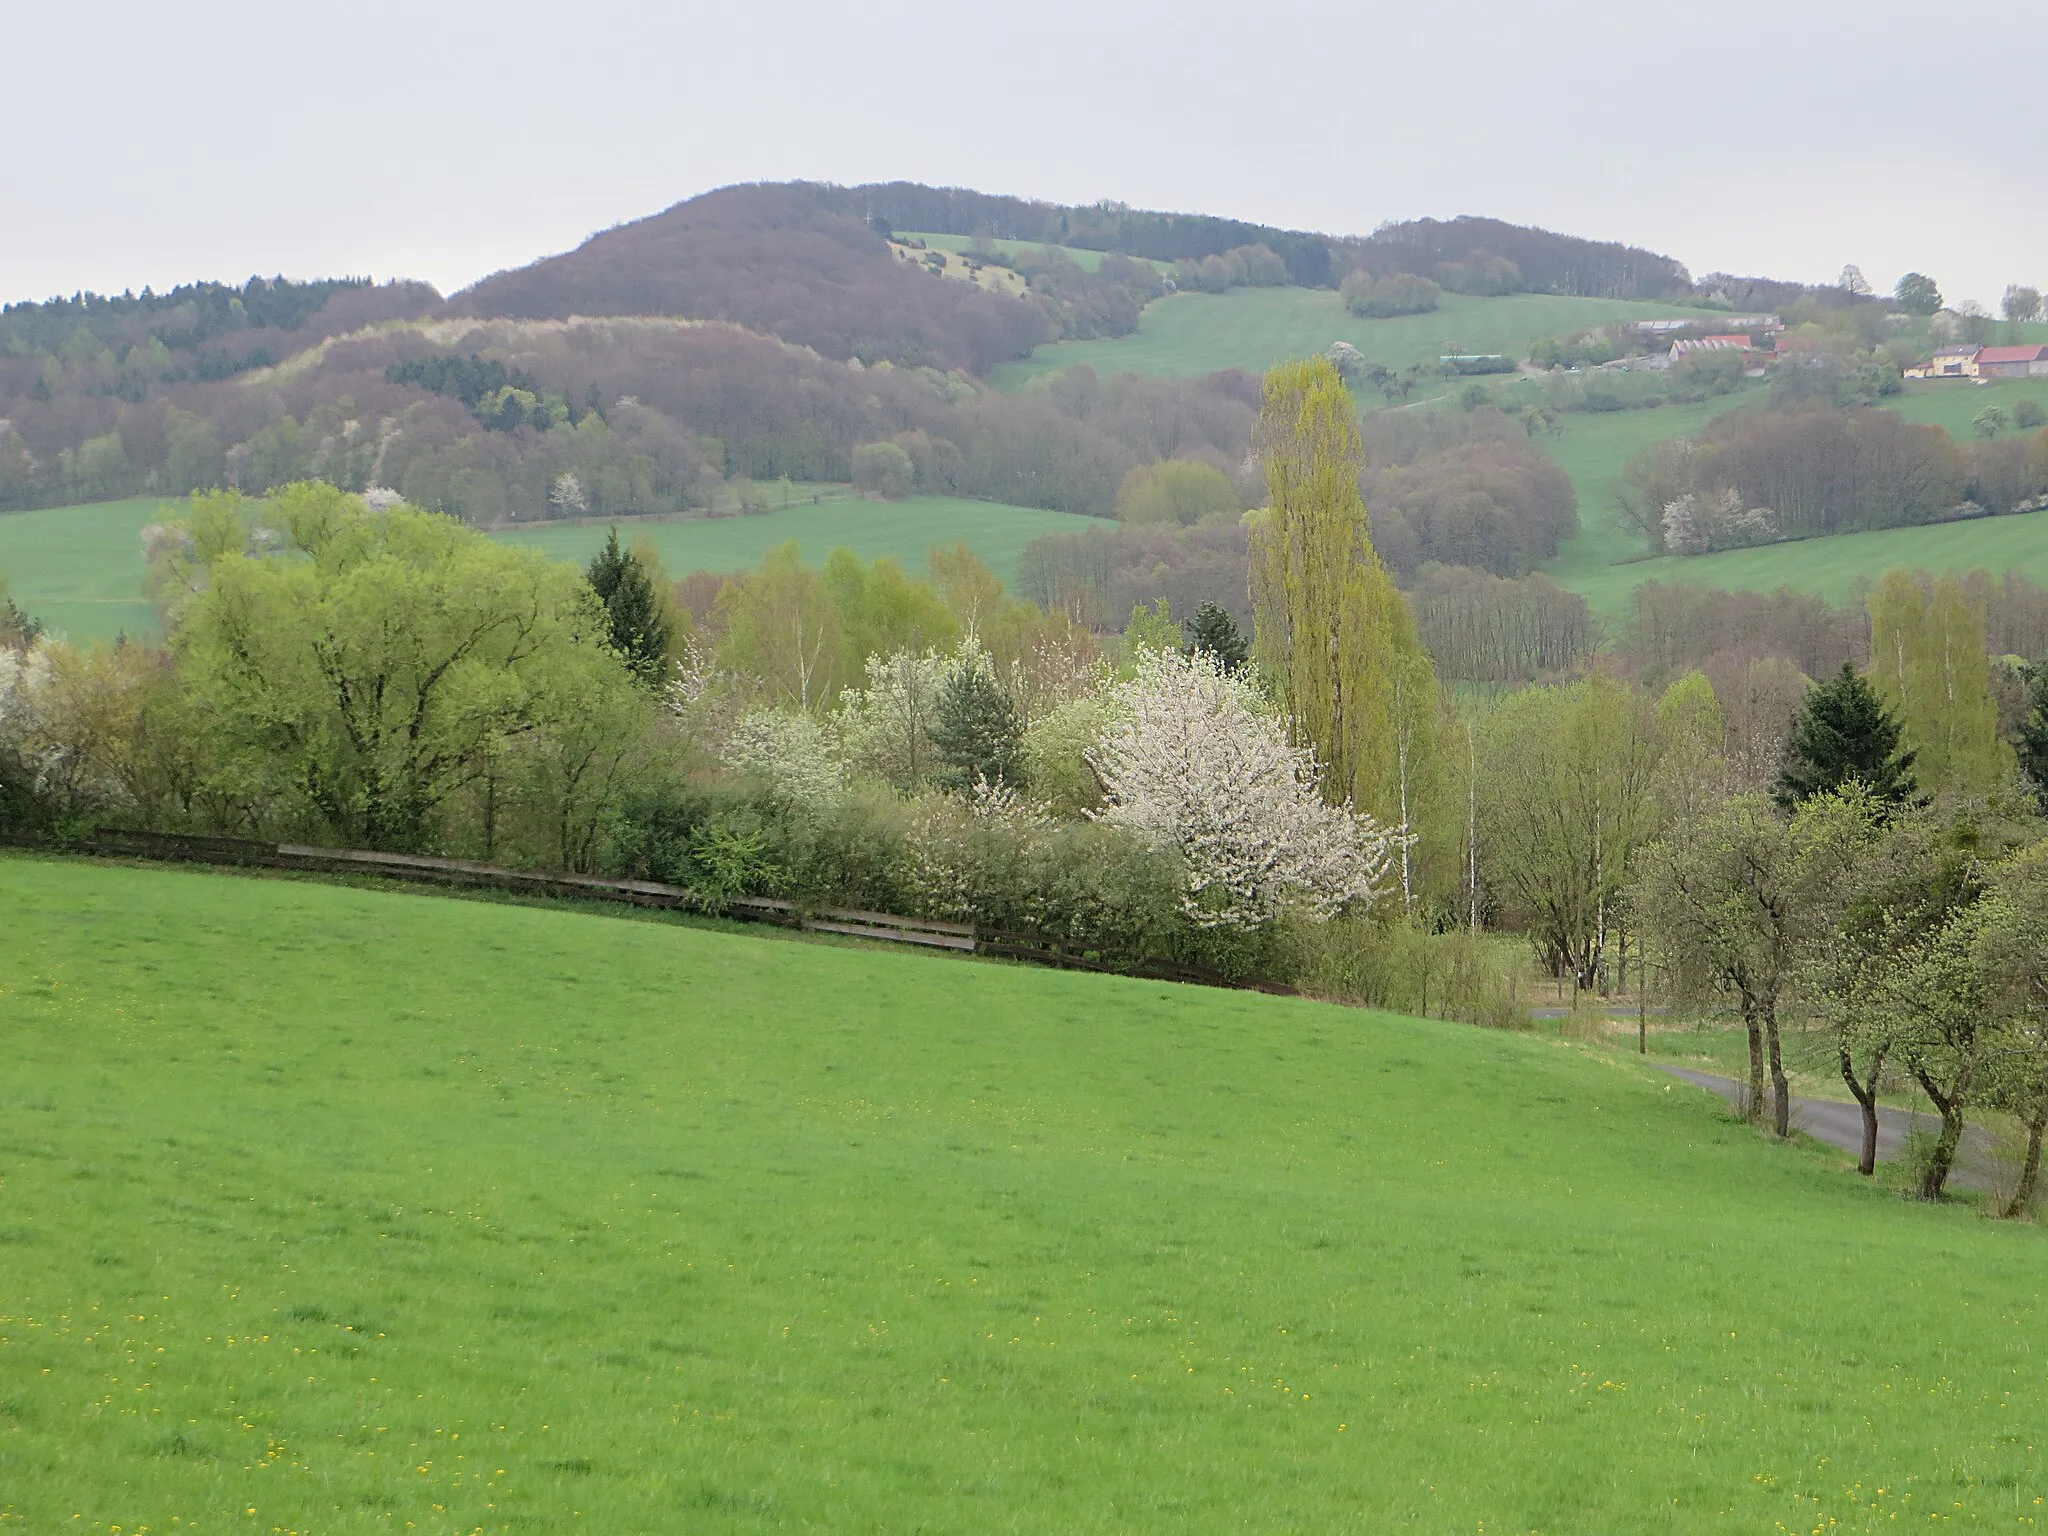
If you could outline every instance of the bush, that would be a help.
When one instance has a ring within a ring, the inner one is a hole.
[[[2048,411],[2037,400],[2023,399],[2015,404],[2010,414],[2013,426],[2021,430],[2036,430],[2048,424]]]
[[[1189,526],[1212,514],[1239,510],[1238,494],[1227,475],[1209,464],[1188,460],[1170,459],[1132,469],[1125,475],[1117,495],[1117,515],[1125,524],[1171,523]]]
[[[853,481],[862,493],[888,500],[900,500],[910,495],[914,485],[914,468],[911,458],[904,448],[893,442],[876,442],[855,447],[851,456]]]
[[[1396,273],[1377,280],[1361,268],[1348,275],[1339,286],[1346,308],[1354,315],[1367,318],[1382,318],[1431,312],[1438,307],[1441,290],[1431,279],[1408,273]]]
[[[1288,936],[1294,959],[1294,980],[1304,991],[1329,1000],[1510,1030],[1526,1026],[1527,1014],[1520,990],[1526,951],[1513,939],[1455,930],[1444,934],[1426,933],[1406,925],[1343,916],[1327,924],[1298,926]]]

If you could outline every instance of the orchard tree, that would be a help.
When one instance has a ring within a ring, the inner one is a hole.
[[[1823,894],[1838,881],[1854,843],[1817,815],[1793,822],[1763,796],[1732,798],[1644,852],[1638,867],[1631,905],[1672,974],[1679,996],[1732,993],[1740,1006],[1749,1046],[1748,1114],[1761,1120],[1768,1071],[1772,1126],[1778,1136],[1789,1135],[1789,1087],[1783,1067],[1780,1013],[1807,940],[1824,918]]]
[[[2042,312],[2042,295],[2036,287],[2023,285],[2009,285],[2004,292],[2001,304],[2003,315],[2009,322],[2024,323],[2038,320]]]
[[[1320,797],[1313,750],[1291,746],[1249,682],[1227,674],[1210,653],[1149,650],[1140,654],[1135,677],[1114,692],[1117,723],[1087,755],[1102,784],[1106,804],[1097,819],[1131,830],[1154,846],[1177,850],[1186,868],[1181,912],[1200,927],[1258,929],[1291,907],[1323,920],[1348,907],[1370,908],[1386,894],[1397,837],[1370,818]]]
[[[2020,1177],[2003,1215],[2009,1218],[2023,1217],[2032,1206],[2039,1184],[2044,1131],[2048,1131],[2048,842],[2038,843],[1995,871],[1991,878],[1976,931],[1974,960],[1999,1025],[1993,1049],[1993,1097],[2024,1124],[2028,1136]]]

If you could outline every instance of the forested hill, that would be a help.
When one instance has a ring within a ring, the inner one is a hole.
[[[1014,297],[964,284],[932,284],[916,266],[893,258],[884,236],[895,231],[986,237],[1167,262],[1197,262],[1263,246],[1280,258],[1289,284],[1328,288],[1359,267],[1378,277],[1410,272],[1467,293],[1544,292],[1603,298],[1654,299],[1687,295],[1693,286],[1682,263],[1647,250],[1472,217],[1388,225],[1365,237],[1333,237],[1215,216],[1139,210],[1116,203],[1071,206],[903,181],[850,188],[799,182],[726,187],[594,236],[576,250],[487,278],[453,300],[453,314],[522,319],[645,314],[731,321],[835,357],[965,369],[976,374],[1073,329],[1059,283],[1034,275],[1028,294]],[[1063,275],[1069,287],[1087,281],[1077,272]]]
[[[796,184],[732,186],[677,204],[661,213],[598,234],[573,251],[486,278],[451,301],[453,314],[522,319],[648,315],[731,321],[839,359],[857,358],[983,372],[995,363],[1023,355],[1051,335],[1039,306],[963,283],[942,282],[891,255],[887,241],[849,207],[845,189]]]

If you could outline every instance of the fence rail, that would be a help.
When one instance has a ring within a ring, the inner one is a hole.
[[[998,930],[967,924],[850,909],[810,907],[771,897],[742,897],[713,902],[689,887],[651,881],[613,879],[562,872],[520,870],[462,859],[118,829],[98,829],[75,850],[102,856],[334,874],[369,874],[410,882],[488,889],[548,897],[600,900],[651,908],[712,913],[739,920],[951,952],[994,956],[1049,966],[1292,996],[1296,990],[1276,983],[1235,979],[1206,968],[1155,957],[1125,964],[1086,942],[1043,933]]]

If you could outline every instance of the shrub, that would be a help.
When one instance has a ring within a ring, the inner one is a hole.
[[[1191,525],[1214,513],[1238,511],[1240,498],[1227,475],[1209,464],[1189,460],[1169,459],[1132,469],[1125,476],[1119,488],[1116,506],[1118,518],[1127,525],[1165,523]]]
[[[857,488],[865,494],[888,500],[900,500],[910,495],[914,485],[914,468],[910,456],[903,447],[893,442],[876,442],[855,447],[851,456],[853,480]]]
[[[1376,922],[1367,917],[1345,916],[1323,925],[1298,925],[1288,933],[1295,983],[1308,993],[1335,1001],[1498,1028],[1522,1028],[1527,1017],[1520,989],[1526,954],[1512,939],[1457,930],[1442,934],[1427,933],[1400,923]]]
[[[1366,318],[1382,318],[1431,312],[1437,308],[1442,291],[1435,282],[1415,274],[1398,272],[1377,280],[1361,268],[1348,275],[1339,286],[1346,308],[1354,315]]]

